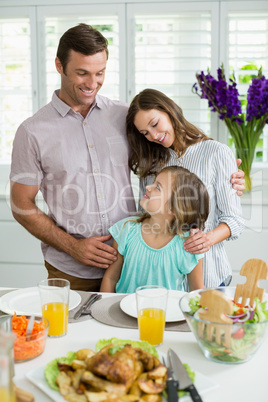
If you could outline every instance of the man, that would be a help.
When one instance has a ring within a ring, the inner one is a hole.
[[[13,147],[11,173],[11,205],[14,218],[33,235],[42,241],[42,249],[49,278],[58,277],[70,280],[71,288],[77,290],[98,291],[104,271],[117,257],[117,251],[111,247],[111,237],[108,233],[108,228],[122,218],[135,214],[135,204],[130,181],[130,172],[128,166],[128,146],[125,130],[125,122],[127,111],[127,105],[97,94],[103,84],[108,56],[107,41],[100,32],[85,24],[80,24],[65,32],[60,40],[55,61],[57,71],[61,76],[61,88],[53,94],[52,101],[20,125],[16,134]],[[44,214],[35,204],[35,198],[40,189],[48,206],[48,215]],[[235,183],[242,184],[238,177]],[[244,188],[238,185],[238,190]]]
[[[97,95],[103,83],[108,55],[107,40],[96,30],[85,24],[81,24],[68,30],[60,40],[55,62],[57,70],[61,76],[61,88],[53,94],[52,101],[33,116],[21,124],[16,134],[13,148],[11,174],[11,199],[13,215],[29,232],[42,241],[42,248],[49,277],[62,277],[70,280],[72,289],[89,290],[95,291],[99,288],[104,271],[116,258],[117,251],[111,247],[111,237],[108,233],[108,228],[120,219],[135,213],[135,204],[130,182],[130,172],[128,166],[128,147],[125,131],[125,121],[128,105]],[[40,188],[49,209],[48,217],[35,205],[35,198]]]

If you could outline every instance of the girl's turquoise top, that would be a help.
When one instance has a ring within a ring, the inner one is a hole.
[[[183,239],[177,235],[164,247],[159,249],[155,249],[147,245],[142,237],[141,230],[141,223],[132,221],[138,217],[128,217],[118,222],[109,229],[109,231],[118,245],[118,252],[124,257],[124,261],[120,278],[116,286],[116,293],[134,293],[137,287],[148,284],[151,285],[160,285],[172,290],[185,290],[184,285],[185,278],[188,273],[192,271],[204,254],[193,255],[183,249],[183,243],[185,239]],[[186,237],[190,233],[185,233]]]

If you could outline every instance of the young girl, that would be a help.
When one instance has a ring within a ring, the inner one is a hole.
[[[184,290],[183,284],[186,274],[190,290],[204,287],[202,271],[202,260],[203,254],[194,255],[186,252],[183,248],[184,241],[189,235],[189,229],[196,228],[202,230],[209,213],[209,197],[206,188],[202,182],[196,175],[181,167],[171,166],[163,169],[157,176],[153,184],[147,186],[146,192],[140,202],[141,207],[146,211],[140,218],[134,217],[126,218],[118,222],[109,229],[114,239],[113,247],[118,248],[118,259],[107,269],[103,278],[100,291],[105,292],[134,293],[138,286],[149,284],[162,285],[169,289]]]

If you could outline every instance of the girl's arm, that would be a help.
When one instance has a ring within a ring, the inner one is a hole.
[[[122,255],[119,252],[117,255],[117,260],[110,265],[106,270],[103,278],[101,283],[100,292],[104,292],[115,293],[115,288],[118,281],[120,277],[124,259]],[[118,249],[118,245],[116,241],[114,239],[112,248]]]
[[[188,283],[190,291],[197,290],[195,289],[200,289],[205,287],[203,280],[203,274],[202,263],[202,259],[200,259],[195,267],[187,276]]]

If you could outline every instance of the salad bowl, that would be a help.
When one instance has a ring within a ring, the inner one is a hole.
[[[262,302],[256,299],[253,306],[243,306],[238,303],[233,302],[233,313],[226,316],[233,322],[227,323],[223,323],[208,321],[199,318],[199,313],[207,307],[200,305],[201,294],[209,289],[200,289],[186,294],[180,299],[179,305],[196,339],[198,344],[206,358],[210,360],[222,363],[233,364],[242,363],[251,359],[258,349],[264,340],[267,334],[268,324],[268,294],[265,294]],[[220,287],[213,289],[224,293],[228,299],[233,301],[236,287]],[[212,338],[208,334],[207,329],[200,333],[200,325],[204,328],[213,327],[214,332]],[[231,333],[231,339],[228,347],[225,343],[225,333]],[[220,331],[222,338],[220,343],[216,336]]]
[[[45,348],[48,332],[49,323],[47,319],[43,317],[35,316],[34,319],[33,327],[30,334],[27,334],[27,327],[30,320],[30,316],[18,315],[14,315],[12,318],[12,331],[16,336],[13,347],[14,351],[14,359],[15,363],[25,362],[34,358],[42,354]]]

